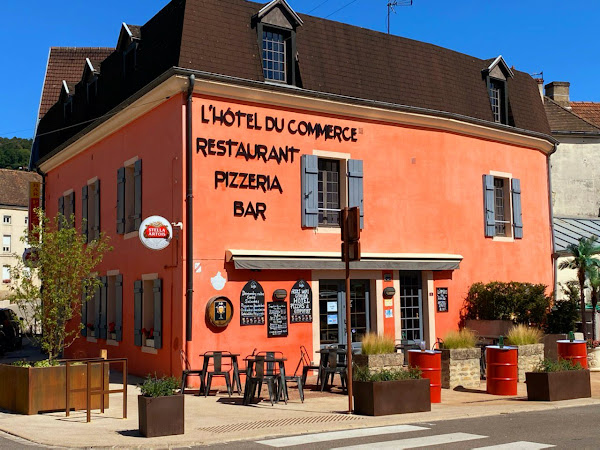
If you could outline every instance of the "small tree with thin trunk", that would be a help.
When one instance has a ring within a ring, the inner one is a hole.
[[[588,272],[589,282],[591,289],[592,316],[592,338],[594,341],[597,340],[596,327],[596,310],[599,298],[600,292],[600,268],[593,266]]]
[[[598,246],[598,239],[595,235],[589,238],[584,237],[580,238],[577,244],[568,244],[567,250],[573,258],[569,261],[564,261],[559,265],[559,269],[575,269],[577,272],[577,277],[580,289],[580,302],[582,325],[584,336],[587,340],[585,313],[585,284],[588,273],[592,267],[600,267],[600,260],[594,257],[595,254],[600,253],[600,246]]]
[[[11,270],[11,277],[15,281],[9,298],[23,311],[30,311],[26,316],[30,324],[36,322],[42,325],[42,336],[37,338],[43,351],[48,353],[51,362],[55,359],[80,336],[81,326],[78,321],[76,326],[69,326],[69,321],[78,317],[83,302],[91,298],[100,286],[100,280],[93,274],[106,252],[112,250],[108,243],[108,237],[102,232],[99,237],[88,244],[86,238],[74,225],[74,217],[64,218],[61,214],[52,220],[44,216],[43,212],[37,211],[40,225],[34,227],[29,243],[32,257],[25,261],[17,255],[18,262]],[[41,280],[41,285],[36,280]]]

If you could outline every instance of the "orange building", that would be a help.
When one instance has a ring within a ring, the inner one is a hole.
[[[248,355],[254,349],[283,351],[290,361],[297,361],[300,344],[315,354],[324,345],[343,343],[346,331],[343,263],[340,259],[340,207],[360,206],[362,259],[351,264],[351,332],[356,346],[368,330],[410,341],[425,340],[428,346],[458,326],[460,308],[471,283],[509,280],[553,284],[551,214],[549,201],[548,156],[555,149],[536,83],[529,75],[509,68],[502,57],[482,60],[436,46],[295,13],[285,0],[275,0],[265,5],[238,0],[173,0],[143,27],[123,24],[116,49],[102,61],[86,60],[76,85],[63,84],[60,96],[39,123],[32,163],[43,173],[48,215],[74,213],[78,227],[85,218],[90,241],[101,231],[110,235],[114,251],[106,256],[99,273],[106,285],[82,311],[83,337],[67,351],[72,355],[95,355],[101,346],[113,357],[128,356],[132,373],[160,372],[178,374],[181,370],[179,351],[184,348],[195,367],[204,351],[220,349]],[[172,223],[172,240],[165,250],[150,250],[137,237],[144,218],[160,215]]]

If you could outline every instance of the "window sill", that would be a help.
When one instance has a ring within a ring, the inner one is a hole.
[[[93,343],[97,343],[97,339],[94,337],[86,337],[86,341],[89,342]]]
[[[134,231],[124,234],[123,239],[126,240],[136,237],[140,234],[139,233],[138,231]]]
[[[143,353],[153,354],[157,354],[158,353],[157,349],[156,349],[152,347],[142,346],[141,349]]]
[[[115,340],[109,339],[107,339],[106,342],[107,345],[114,346],[119,346],[119,342]]]
[[[493,237],[493,241],[502,242],[514,242],[514,238],[513,237],[495,236]]]
[[[315,234],[336,234],[341,235],[341,228],[339,227],[318,227],[316,228],[315,229]]]

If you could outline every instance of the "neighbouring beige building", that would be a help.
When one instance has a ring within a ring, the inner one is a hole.
[[[22,255],[27,245],[21,239],[28,225],[29,182],[34,181],[41,182],[41,177],[37,173],[5,169],[0,169],[0,297],[0,308],[9,307],[17,311],[16,305],[11,305],[6,298],[14,281],[11,276],[11,269],[15,264],[16,260],[14,255]]]

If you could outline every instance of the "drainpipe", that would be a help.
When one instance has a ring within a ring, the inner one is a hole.
[[[193,208],[192,163],[193,153],[192,143],[193,141],[192,134],[192,100],[195,81],[195,77],[193,74],[189,76],[189,81],[187,93],[186,118],[186,263],[186,354],[189,354],[188,349],[188,344],[192,339],[192,313],[193,291]]]
[[[554,230],[554,222],[552,198],[552,188],[551,165],[551,155],[555,153],[557,149],[557,145],[555,142],[553,150],[547,155],[548,186],[548,195],[550,218],[551,241],[552,249],[553,280],[554,300],[555,301],[557,297],[557,257],[555,253],[556,252]]]

